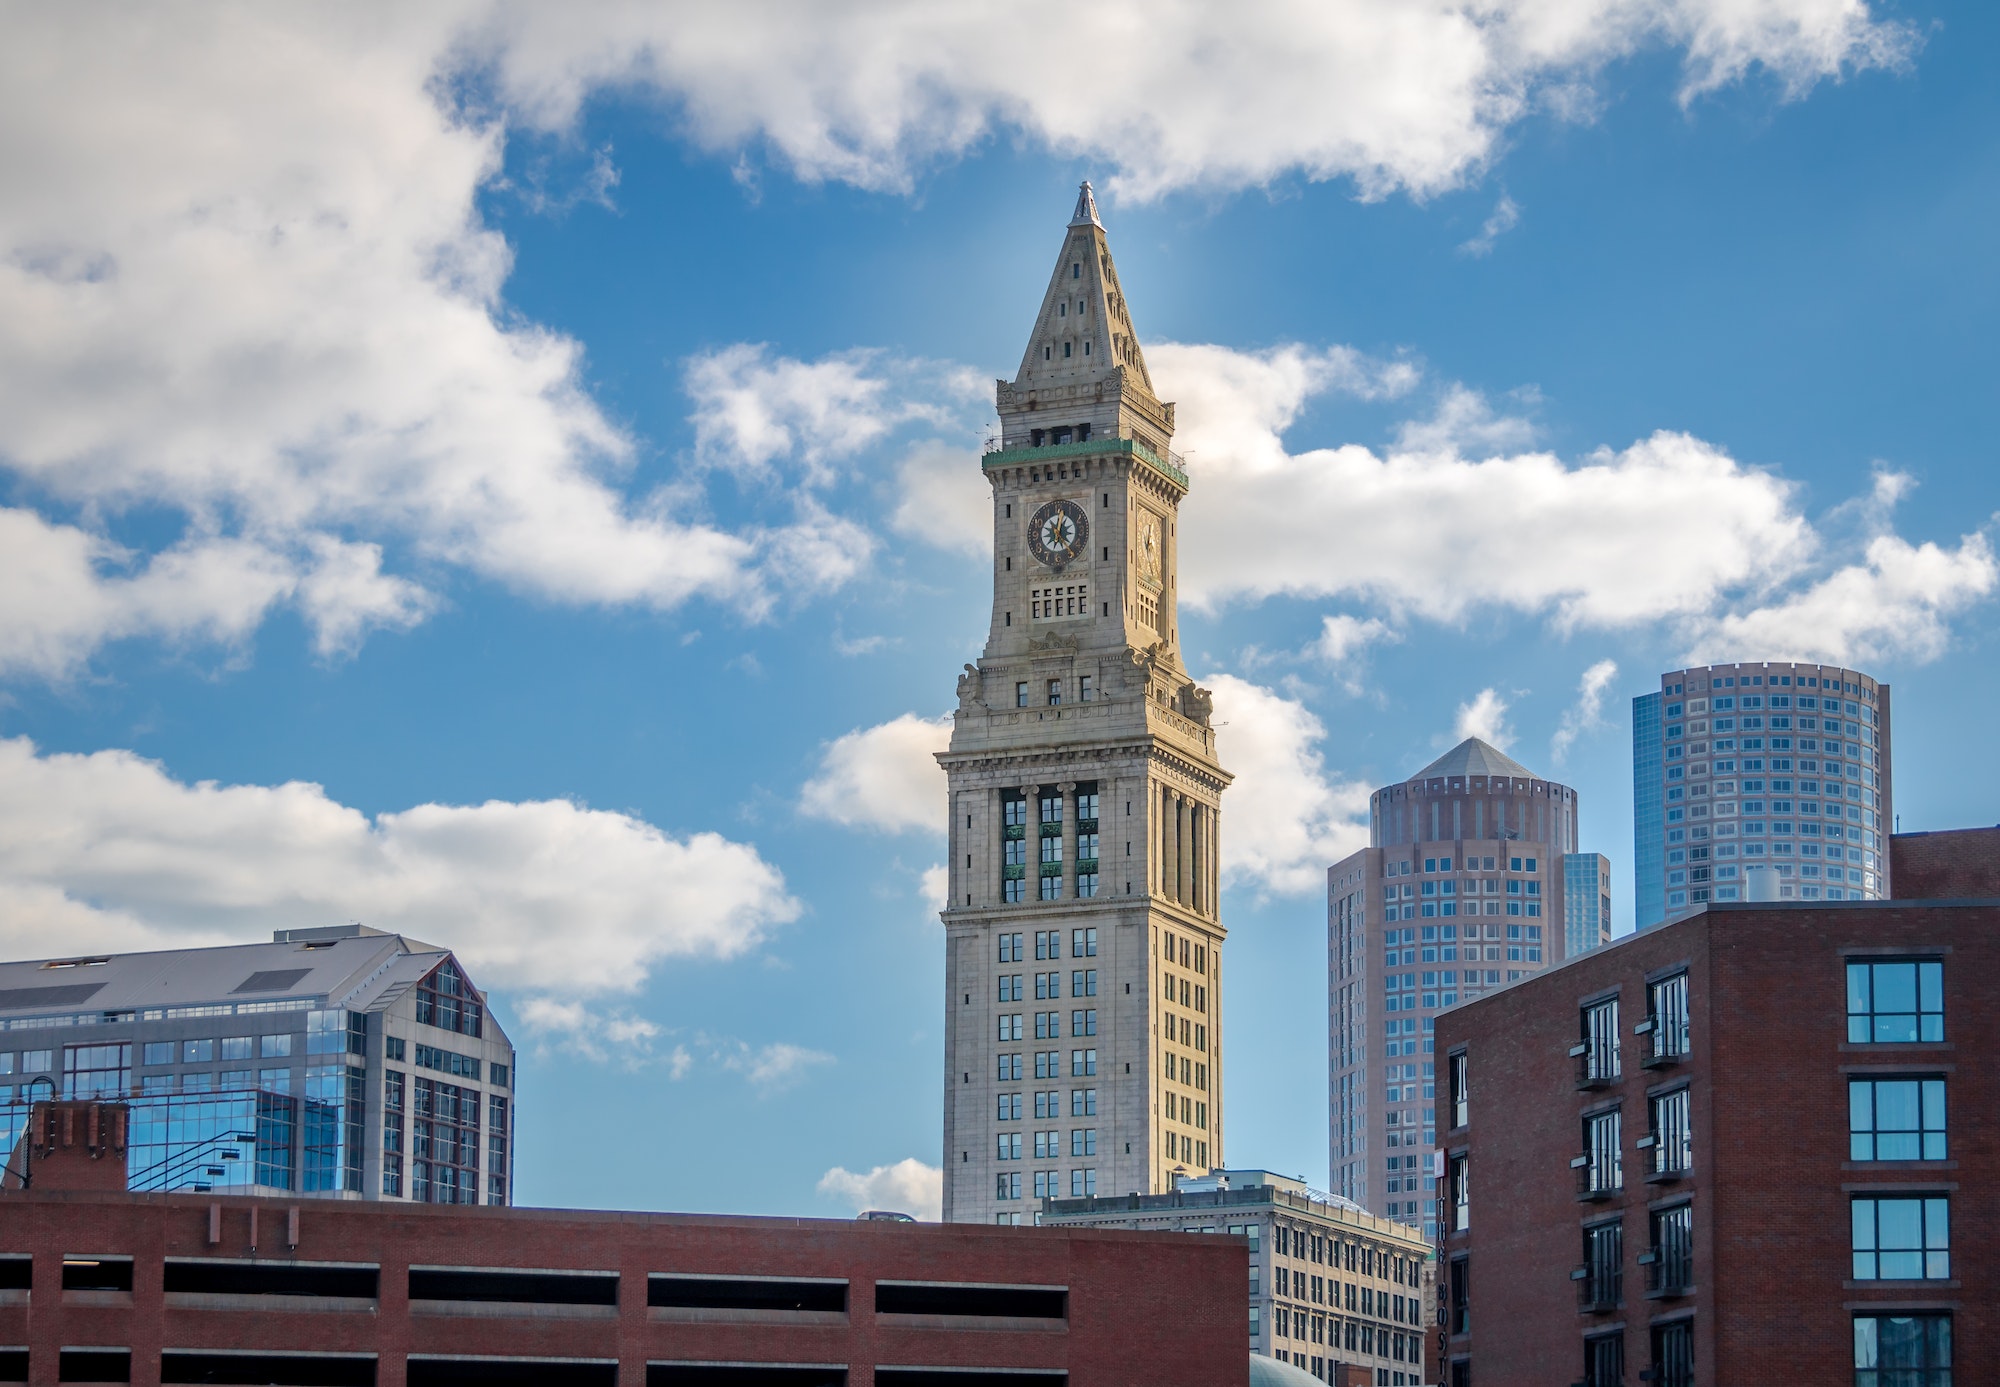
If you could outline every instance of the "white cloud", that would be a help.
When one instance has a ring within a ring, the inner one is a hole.
[[[1504,719],[1510,703],[1490,687],[1481,690],[1471,701],[1458,705],[1453,734],[1454,742],[1468,738],[1478,738],[1503,751],[1514,741],[1513,731]]]
[[[970,449],[930,439],[913,446],[899,464],[896,503],[891,522],[897,532],[983,560],[990,560],[993,540],[992,490]]]
[[[351,920],[453,946],[481,985],[546,997],[552,1005],[635,990],[666,961],[739,956],[799,912],[779,873],[751,847],[707,832],[676,838],[636,818],[559,800],[422,806],[370,818],[305,782],[265,786],[178,782],[158,763],[125,751],[44,756],[27,739],[0,739],[0,950],[14,958],[91,948],[155,948],[269,938],[269,930]],[[607,1023],[583,1027],[557,1005],[537,1015],[598,1045],[617,1036]]]
[[[663,1031],[657,1023],[624,1011],[604,1009],[601,1004],[536,996],[527,998],[520,1007],[523,1020],[542,1051],[561,1050],[601,1064],[616,1058],[626,1069],[640,1069],[655,1059],[653,1045]],[[681,1078],[691,1060],[684,1047],[677,1047],[667,1058],[672,1078]]]
[[[1300,368],[1311,356],[1295,346],[1248,354],[1219,347],[1158,344],[1148,352],[1165,395],[1178,398],[1181,434],[1203,490],[1183,517],[1181,595],[1199,610],[1274,597],[1373,599],[1399,618],[1412,614],[1451,624],[1493,608],[1549,617],[1563,631],[1665,624],[1704,652],[1726,648],[1775,659],[1776,647],[1833,658],[1935,658],[1950,638],[1946,618],[1992,592],[1995,568],[1988,541],[1972,534],[1951,549],[1887,534],[1889,506],[1909,488],[1901,474],[1879,474],[1866,500],[1834,508],[1831,522],[1857,513],[1871,533],[1862,562],[1843,562],[1843,544],[1801,514],[1796,486],[1772,472],[1745,466],[1711,443],[1669,431],[1570,464],[1547,452],[1507,452],[1527,441],[1530,425],[1495,413],[1478,394],[1448,384],[1433,418],[1404,426],[1396,447],[1381,453],[1357,445],[1290,453],[1282,437],[1314,394],[1346,383]]]
[[[906,1158],[892,1165],[877,1166],[862,1174],[837,1166],[827,1171],[818,1184],[819,1193],[845,1203],[857,1213],[869,1210],[884,1210],[907,1213],[924,1221],[939,1221],[942,1216],[942,1171],[913,1158]]]
[[[579,343],[507,310],[511,247],[481,216],[479,194],[498,185],[506,138],[530,124],[567,138],[586,99],[611,88],[659,94],[692,141],[731,157],[766,148],[802,176],[891,189],[1005,131],[1112,164],[1126,193],[1351,176],[1366,193],[1437,191],[1476,175],[1507,130],[1536,108],[1577,112],[1600,65],[1650,47],[1682,52],[1686,99],[1765,67],[1791,96],[1842,72],[1901,61],[1914,39],[1855,0],[1440,0],[1324,0],[1246,11],[1113,0],[1082,10],[1050,0],[921,7],[876,0],[802,7],[770,0],[532,6],[510,0],[437,0],[426,5],[140,10],[85,3],[16,9],[0,68],[0,462],[20,484],[12,529],[30,529],[54,566],[0,545],[0,672],[70,673],[105,641],[144,635],[237,646],[279,607],[300,609],[322,656],[350,651],[370,630],[419,622],[439,601],[404,570],[470,574],[552,602],[669,608],[703,598],[761,617],[787,594],[837,587],[867,564],[876,532],[809,505],[724,526],[704,518],[697,491],[634,481],[639,448],[588,393]],[[747,472],[791,468],[818,485],[893,428],[984,388],[961,373],[907,392],[878,391],[860,354],[792,362],[744,345],[693,363],[699,458]],[[940,487],[934,498],[901,497],[892,525],[936,527],[972,553],[984,543],[972,481],[934,479],[913,454],[903,471]],[[596,149],[575,193],[552,197],[534,170],[523,196],[546,212],[609,197],[617,169]],[[1059,29],[1100,64],[1087,84],[1046,82],[1042,34]],[[120,549],[119,523],[134,514],[182,522],[149,553]],[[24,613],[20,594],[44,588],[58,601]]]
[[[941,910],[948,905],[949,873],[945,864],[940,863],[931,865],[923,870],[920,877],[920,893],[923,899],[935,908]]]
[[[1307,647],[1306,653],[1331,667],[1344,690],[1351,695],[1358,695],[1363,691],[1362,670],[1367,648],[1372,644],[1401,642],[1402,634],[1387,623],[1377,618],[1362,619],[1345,613],[1325,615],[1320,636]]]
[[[1490,254],[1498,238],[1514,228],[1520,221],[1520,209],[1511,197],[1503,194],[1493,211],[1482,224],[1480,232],[1459,246],[1460,252],[1473,257],[1483,257]]]
[[[1303,895],[1323,890],[1325,868],[1366,844],[1367,786],[1330,778],[1319,747],[1326,735],[1325,727],[1302,703],[1231,675],[1218,673],[1201,681],[1212,688],[1219,754],[1236,779],[1224,796],[1222,844],[1224,883],[1249,886],[1260,894]]]
[[[874,370],[884,359],[878,350],[852,349],[809,362],[781,356],[773,357],[765,344],[736,344],[691,360],[687,370],[687,390],[693,399],[697,454],[709,462],[753,474],[771,474],[779,461],[795,461],[807,485],[826,486],[841,475],[836,466],[880,441],[899,425],[917,419],[945,422],[950,418],[935,404],[927,403],[911,377],[912,362],[895,362],[890,372]],[[901,388],[891,388],[892,373]]]
[[[1601,65],[1649,48],[1682,53],[1684,102],[1764,67],[1790,96],[1851,69],[1900,63],[1915,44],[1908,27],[1876,21],[1862,0],[1446,0],[1311,0],[1252,7],[1155,6],[1116,0],[1081,8],[1051,0],[916,7],[880,0],[798,7],[770,0],[713,0],[664,8],[624,4],[562,9],[516,2],[497,7],[483,37],[511,106],[554,127],[567,125],[591,91],[610,81],[653,88],[671,103],[696,141],[722,154],[763,143],[802,177],[906,188],[919,170],[1013,131],[1061,153],[1111,163],[1117,190],[1144,198],[1175,187],[1259,185],[1293,172],[1312,179],[1352,178],[1370,196],[1404,187],[1421,194],[1453,186],[1488,164],[1505,132],[1537,108],[1580,114],[1592,106],[1582,94]],[[1057,32],[1094,62],[1088,83],[1046,81],[1046,35]]]
[[[801,789],[800,808],[805,814],[839,824],[888,831],[938,831],[943,824],[946,776],[933,756],[947,747],[953,721],[949,715],[929,720],[907,712],[889,722],[849,732],[823,747],[819,771]]]
[[[1928,541],[1916,546],[1894,535],[1879,535],[1867,544],[1864,561],[1844,566],[1803,590],[1741,613],[1722,615],[1697,637],[1689,658],[1692,663],[1740,659],[1796,659],[1867,665],[1899,657],[1923,662],[1941,656],[1951,635],[1945,618],[1992,594],[2000,574],[1990,542],[1982,533],[1964,535],[1955,550]]]
[[[720,1061],[722,1067],[742,1074],[752,1085],[768,1094],[784,1090],[801,1082],[811,1069],[833,1063],[835,1057],[824,1052],[788,1043],[770,1043],[755,1047],[738,1041],[735,1052],[724,1052]]]
[[[1565,760],[1569,748],[1580,735],[1603,726],[1602,709],[1605,695],[1618,670],[1617,662],[1605,658],[1590,666],[1580,679],[1577,703],[1565,713],[1551,743],[1552,758],[1559,764]]]

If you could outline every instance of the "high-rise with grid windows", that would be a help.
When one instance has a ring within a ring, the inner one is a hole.
[[[1660,690],[1634,699],[1635,923],[1640,929],[1691,913],[1707,903],[1758,899],[1750,883],[1761,875],[1771,900],[1886,900],[1891,889],[1887,842],[1893,827],[1890,687],[1859,671],[1808,663],[1760,662],[1683,669],[1662,675]]]
[[[1165,1192],[1176,1174],[1203,1173],[1223,1162],[1218,803],[1230,778],[1218,763],[1208,693],[1190,680],[1180,654],[1176,608],[1177,517],[1189,480],[1170,448],[1175,408],[1155,398],[1089,186],[1082,188],[1016,379],[996,383],[1001,435],[982,463],[993,497],[993,606],[985,652],[962,673],[946,767],[949,805],[943,1215],[950,1221],[1030,1223],[1040,1198]]]
[[[1564,957],[1567,889],[1573,863],[1588,865],[1593,914],[1609,869],[1597,855],[1577,853],[1577,793],[1543,778],[1480,739],[1468,739],[1406,781],[1379,789],[1371,797],[1371,845],[1330,868],[1328,879],[1330,1159],[1334,1192],[1376,1213],[1434,1234],[1436,1076],[1433,1029],[1438,1012],[1541,971]]]

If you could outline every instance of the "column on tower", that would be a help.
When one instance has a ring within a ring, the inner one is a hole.
[[[1063,781],[1057,787],[1063,803],[1063,868],[1066,887],[1062,894],[1071,898],[1076,897],[1077,830],[1076,781]]]

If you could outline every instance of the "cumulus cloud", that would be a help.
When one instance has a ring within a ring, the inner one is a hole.
[[[549,999],[534,1016],[595,1046],[618,1038],[610,1021],[585,1026],[562,1004],[634,991],[663,962],[738,957],[800,912],[780,873],[749,846],[708,832],[677,838],[631,816],[558,801],[427,804],[371,817],[331,799],[319,785],[297,782],[271,786],[180,782],[158,763],[125,751],[43,755],[27,739],[0,739],[0,947],[10,957],[33,957],[85,948],[156,948],[262,939],[273,929],[353,920],[430,941],[449,940],[481,985]]]
[[[1935,657],[1948,638],[1947,617],[1992,592],[1995,560],[1983,535],[1967,535],[1953,548],[1884,534],[1890,504],[1907,490],[1906,480],[1878,478],[1861,509],[1874,533],[1862,562],[1843,563],[1840,546],[1800,511],[1797,487],[1772,471],[1745,466],[1711,443],[1671,430],[1570,463],[1547,452],[1508,452],[1527,440],[1527,425],[1492,412],[1481,396],[1448,384],[1432,418],[1406,426],[1383,453],[1356,444],[1291,453],[1282,437],[1315,393],[1349,388],[1353,373],[1317,375],[1301,365],[1323,357],[1294,346],[1247,354],[1220,347],[1159,344],[1147,350],[1162,391],[1179,402],[1180,440],[1197,460],[1204,502],[1183,517],[1181,581],[1183,599],[1202,610],[1278,596],[1374,599],[1395,614],[1457,624],[1481,609],[1547,616],[1560,630],[1625,629],[1660,622],[1703,650],[1752,648],[1798,619],[1779,644],[1831,658]]]
[[[497,6],[478,33],[508,104],[528,118],[565,127],[593,90],[608,82],[654,90],[669,100],[696,141],[723,154],[761,143],[801,177],[907,189],[921,169],[1009,133],[1113,166],[1115,190],[1144,198],[1178,187],[1246,187],[1294,173],[1312,179],[1350,178],[1370,197],[1405,188],[1421,195],[1454,186],[1488,164],[1505,132],[1535,109],[1588,113],[1586,90],[1603,65],[1649,48],[1680,52],[1684,103],[1762,67],[1790,97],[1850,70],[1901,63],[1915,46],[1909,27],[1875,19],[1864,0],[1448,0],[1321,0],[1250,7],[1160,7],[1120,0],[1079,8],[1049,0],[913,8],[884,0],[800,7],[773,0],[714,0],[662,9],[628,5],[559,10],[518,2]],[[1045,82],[1045,36],[1054,31],[1093,57],[1093,80],[1078,86]]]
[[[1323,889],[1325,868],[1366,844],[1367,786],[1338,779],[1328,772],[1320,746],[1327,729],[1301,702],[1228,674],[1214,674],[1201,681],[1213,690],[1220,755],[1237,778],[1223,799],[1222,867],[1224,883],[1246,886],[1264,895],[1306,895]]]
[[[17,9],[0,66],[0,463],[19,484],[4,521],[37,544],[0,548],[0,672],[68,674],[105,642],[133,636],[238,645],[280,607],[301,612],[323,657],[350,652],[371,630],[417,623],[440,601],[409,573],[466,574],[551,602],[671,608],[699,598],[762,617],[788,595],[838,586],[867,563],[874,533],[808,501],[719,525],[694,487],[639,481],[640,446],[589,394],[580,343],[507,309],[511,247],[481,216],[480,192],[498,186],[509,135],[528,128],[566,138],[587,99],[608,89],[658,95],[689,139],[732,158],[768,150],[800,176],[889,189],[1004,132],[1111,164],[1124,193],[1261,184],[1288,174],[1353,180],[1365,194],[1439,191],[1477,174],[1508,129],[1536,109],[1588,110],[1580,96],[1602,65],[1648,48],[1680,52],[1687,100],[1762,67],[1792,96],[1829,77],[1906,58],[1912,31],[1877,19],[1863,0],[1444,0],[1336,0],[1245,11],[1138,3],[920,6],[874,0],[802,7],[779,0],[544,6],[506,0],[441,0],[397,7],[130,9],[87,3]],[[877,388],[865,353],[792,362],[751,344],[691,362],[698,463],[824,483],[859,451],[977,385],[968,376],[933,379],[928,407]],[[902,498],[892,523],[907,530],[928,520],[970,553],[984,543],[974,486],[910,456],[904,474],[935,485],[934,496]],[[617,175],[607,150],[595,150],[574,195],[554,195],[532,167],[523,194],[545,213],[608,197]],[[1098,58],[1093,82],[1045,82],[1040,35],[1059,28]],[[1339,374],[1332,356],[1292,353],[1261,368]]]
[[[1481,690],[1472,700],[1458,706],[1452,735],[1455,742],[1470,738],[1478,738],[1504,751],[1514,741],[1514,733],[1504,718],[1510,703],[1490,687]]]
[[[908,712],[886,723],[849,732],[824,746],[818,772],[802,786],[800,810],[809,816],[850,827],[863,827],[886,831],[936,831],[943,821],[946,776],[933,757],[948,745],[952,722],[949,714],[932,720]]]
[[[884,1210],[907,1213],[923,1221],[939,1221],[942,1216],[942,1170],[912,1158],[906,1158],[891,1165],[877,1166],[862,1174],[837,1166],[827,1171],[818,1184],[819,1193],[848,1205],[857,1213],[868,1210]]]
[[[1605,695],[1619,668],[1614,660],[1603,659],[1590,666],[1580,679],[1577,702],[1565,714],[1551,742],[1552,757],[1559,764],[1565,760],[1569,748],[1580,735],[1603,726],[1602,711]]]
[[[1841,567],[1801,591],[1747,611],[1723,614],[1701,633],[1688,658],[1691,663],[1747,659],[1795,659],[1866,665],[1898,657],[1921,661],[1942,656],[1950,639],[1946,618],[1991,594],[2000,575],[1991,544],[1982,533],[1964,535],[1955,550],[1930,542],[1914,545],[1894,535],[1879,536],[1868,542],[1863,561]]]

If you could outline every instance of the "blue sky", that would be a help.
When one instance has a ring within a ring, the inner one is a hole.
[[[2000,216],[1999,18],[1986,6],[1751,0],[1403,7],[1363,0],[1233,15],[1230,44],[1182,14],[1141,55],[1109,46],[1119,4],[1068,37],[1078,80],[982,8],[748,5],[542,11],[473,1],[369,16],[210,18],[149,30],[78,7],[10,16],[0,69],[0,677],[0,944],[10,956],[262,936],[271,928],[356,918],[458,948],[522,1048],[523,1200],[819,1214],[926,1199],[938,1147],[941,939],[925,874],[940,861],[941,784],[927,763],[961,663],[978,655],[987,582],[977,461],[996,376],[1013,374],[1080,178],[1094,178],[1134,317],[1191,459],[1183,581],[1188,665],[1216,690],[1232,790],[1226,898],[1229,1158],[1325,1179],[1321,870],[1358,842],[1362,797],[1476,728],[1582,794],[1584,845],[1612,857],[1621,929],[1630,918],[1629,699],[1687,656],[1842,658],[1895,685],[1898,810],[1907,829],[1993,822],[1996,756],[1980,727],[1995,664],[1993,226]],[[609,1107],[633,1140],[580,1154]]]

